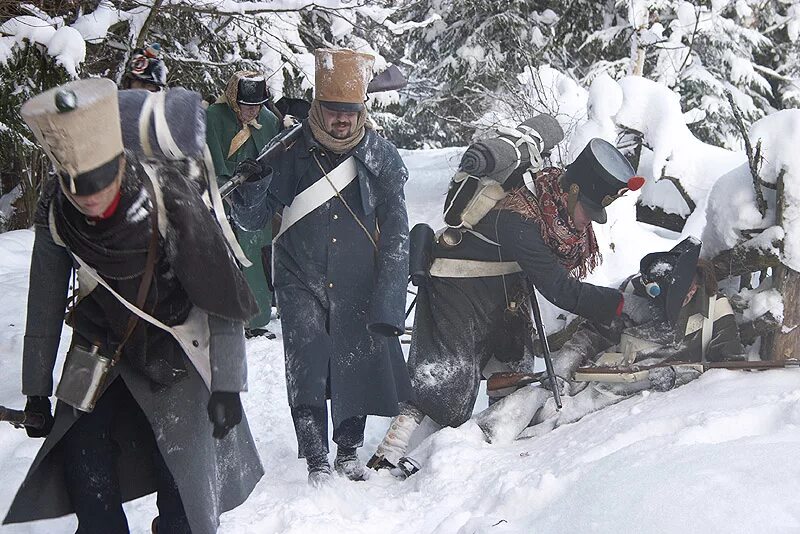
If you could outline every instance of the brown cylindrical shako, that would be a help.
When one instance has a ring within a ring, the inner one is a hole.
[[[315,54],[315,97],[323,106],[336,111],[360,111],[364,109],[364,103],[366,99],[366,91],[373,74],[374,56],[347,49],[316,49]]]

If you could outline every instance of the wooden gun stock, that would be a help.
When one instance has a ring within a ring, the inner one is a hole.
[[[614,367],[585,367],[577,369],[574,377],[576,381],[585,382],[593,381],[606,382],[631,382],[638,380],[646,379],[648,372],[654,369],[670,367],[692,369],[700,373],[713,369],[746,370],[759,370],[800,367],[800,360],[787,360],[785,361],[733,361],[711,362],[689,362],[669,361],[651,365],[634,365]]]
[[[499,372],[493,374],[487,380],[487,392],[495,391],[513,387],[519,387],[539,382],[545,373],[535,373],[533,374],[517,372]]]
[[[0,405],[0,421],[8,422],[17,428],[28,427],[39,429],[43,428],[45,424],[45,418],[40,414],[34,414],[19,410],[10,409]]]

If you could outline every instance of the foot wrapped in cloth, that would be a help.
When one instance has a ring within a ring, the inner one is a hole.
[[[393,419],[385,436],[367,465],[367,467],[377,470],[396,467],[401,458],[405,456],[412,435],[424,417],[423,413],[413,406],[407,404],[402,406],[400,414]]]

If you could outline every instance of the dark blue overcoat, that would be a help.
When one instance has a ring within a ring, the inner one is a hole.
[[[403,188],[408,176],[407,170],[395,147],[370,129],[354,151],[340,158],[324,149],[315,141],[306,124],[299,140],[274,163],[268,190],[264,188],[267,182],[246,185],[234,195],[234,218],[244,229],[254,229],[268,223],[273,213],[292,203],[296,195],[323,177],[321,167],[328,171],[348,155],[355,157],[358,177],[340,192],[345,202],[335,197],[298,221],[274,242],[274,283],[283,332],[289,406],[325,406],[326,397],[331,399],[334,425],[350,417],[369,414],[391,416],[398,413],[398,401],[409,400],[411,393],[410,382],[397,335],[403,332],[408,270],[408,221]],[[366,234],[365,229],[373,236],[377,249]]]

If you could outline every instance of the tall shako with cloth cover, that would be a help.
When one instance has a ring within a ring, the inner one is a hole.
[[[364,467],[355,454],[361,443],[367,414],[390,416],[398,414],[398,402],[410,398],[410,384],[398,337],[404,330],[404,312],[408,266],[408,222],[403,189],[408,173],[395,147],[375,133],[367,119],[364,103],[367,85],[372,76],[373,56],[349,50],[316,49],[316,95],[299,139],[273,165],[261,182],[246,182],[231,194],[234,218],[242,226],[252,230],[265,223],[275,210],[282,210],[281,230],[274,240],[274,284],[282,321],[288,394],[301,457],[307,458],[310,482],[316,483],[329,477],[326,398],[331,398],[333,440],[338,444],[335,469],[353,480],[366,477]]]
[[[221,232],[203,200],[197,165],[185,160],[153,162],[123,148],[117,87],[108,79],[78,80],[38,95],[24,105],[20,113],[53,163],[58,177],[45,183],[36,213],[23,355],[22,392],[29,398],[26,410],[46,416],[50,423],[40,432],[29,431],[29,436],[46,437],[4,520],[7,524],[77,514],[80,532],[117,534],[130,530],[121,503],[158,491],[159,525],[162,532],[211,534],[217,531],[220,514],[243,503],[263,473],[238,395],[247,388],[243,325],[258,309],[242,275],[234,263]],[[87,354],[117,360],[103,378],[96,403],[75,408],[64,403],[64,382],[74,378],[73,370],[86,370]],[[54,420],[49,413],[53,379],[71,271],[78,265],[78,294],[68,318],[73,334],[59,386]],[[199,94],[179,91],[174,94],[184,101],[182,122],[202,129],[190,138],[203,137]],[[171,97],[162,92],[151,94],[157,98]],[[136,90],[128,95],[150,95]]]

